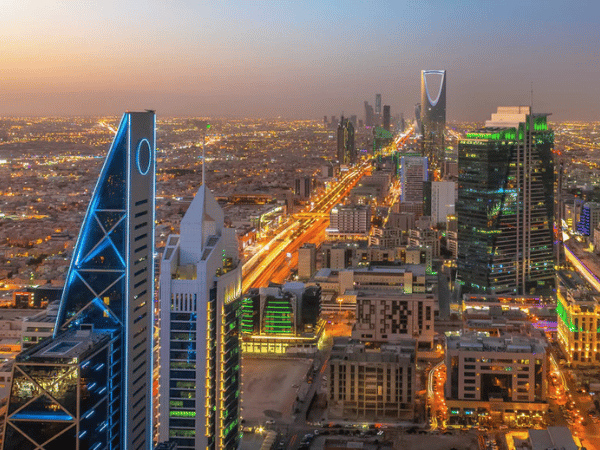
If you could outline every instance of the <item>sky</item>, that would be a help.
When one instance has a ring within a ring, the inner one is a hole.
[[[391,105],[392,116],[401,113],[407,118],[414,117],[414,104],[420,101],[420,71],[424,69],[447,69],[447,121],[484,121],[500,105],[530,104],[532,83],[534,110],[552,113],[553,120],[600,121],[600,2],[596,0],[500,0],[381,0],[377,1],[195,0],[2,0],[0,19],[0,116],[118,115],[125,110],[155,109],[159,116],[279,117],[316,119],[328,115],[364,115],[363,101],[375,102],[375,93],[382,93],[382,103]]]

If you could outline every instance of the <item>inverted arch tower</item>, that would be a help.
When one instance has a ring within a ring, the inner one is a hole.
[[[433,181],[441,176],[442,169],[444,158],[444,135],[446,123],[446,70],[423,70],[421,73],[421,115],[424,155],[428,157],[430,166],[434,176]]]

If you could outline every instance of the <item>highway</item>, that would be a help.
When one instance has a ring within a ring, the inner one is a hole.
[[[356,166],[343,175],[338,183],[312,202],[312,206],[293,216],[273,238],[267,243],[243,265],[243,292],[253,287],[267,286],[270,281],[280,282],[286,279],[297,262],[297,249],[306,242],[319,243],[324,240],[324,232],[329,223],[329,211],[342,200],[356,184],[370,169],[369,161]]]
[[[288,278],[291,271],[297,264],[297,251],[305,243],[314,243],[318,245],[325,240],[325,230],[329,224],[329,213],[334,206],[340,203],[343,199],[357,183],[371,168],[370,161],[365,161],[349,170],[337,183],[323,194],[312,201],[311,206],[294,215],[286,222],[272,239],[265,244],[250,258],[244,263],[242,272],[243,276],[242,286],[245,293],[249,288],[266,286],[271,282],[281,283]],[[415,130],[411,129],[405,134],[400,136],[395,142],[394,148],[398,149],[405,145]]]

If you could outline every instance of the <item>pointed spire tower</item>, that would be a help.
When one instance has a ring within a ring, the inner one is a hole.
[[[239,260],[237,240],[234,229],[224,227],[224,213],[206,184],[206,170],[203,161],[203,182],[181,222],[179,235],[169,235],[161,264],[160,293],[161,326],[160,333],[160,381],[160,417],[167,420],[161,420],[158,429],[159,441],[174,439],[181,447],[210,449],[235,450],[239,446],[240,398],[240,351],[238,315],[242,286],[242,266]],[[170,398],[183,399],[170,403]]]

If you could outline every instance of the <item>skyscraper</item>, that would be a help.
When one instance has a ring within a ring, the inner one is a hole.
[[[390,106],[388,105],[384,105],[383,108],[383,118],[382,125],[385,130],[390,131],[390,125],[391,119]]]
[[[441,177],[442,164],[444,160],[444,136],[446,121],[446,70],[423,70],[421,73],[421,122],[422,128],[424,156],[428,157],[432,174],[431,181],[438,181]]]
[[[355,136],[354,127],[350,121],[342,116],[341,120],[338,126],[337,135],[337,155],[338,161],[342,164],[352,164],[356,162],[356,152],[354,134]]]
[[[161,318],[160,331],[160,381],[160,408],[159,441],[174,439],[178,444],[178,449],[236,450],[240,439],[239,419],[240,369],[239,315],[242,277],[235,229],[224,227],[224,213],[204,183],[200,188],[181,222],[180,235],[169,236],[161,264],[160,287]]]
[[[375,126],[375,116],[373,108],[367,101],[364,102],[365,112],[365,126],[367,127],[371,127]]]
[[[153,262],[155,196],[155,112],[132,112],[124,115],[101,171],[77,241],[63,291],[53,336],[20,355],[15,365],[4,435],[4,448],[87,449],[147,449],[152,447],[152,367],[154,267]]]
[[[415,203],[423,205],[423,190],[424,184],[428,179],[428,161],[426,157],[414,155],[405,155],[401,157],[401,201]]]
[[[458,275],[464,291],[493,294],[548,294],[554,286],[553,224],[554,201],[553,132],[547,126],[547,114],[533,114],[529,106],[515,107],[500,107],[480,131],[467,134],[459,144],[459,184],[456,211],[458,218]]]
[[[377,125],[378,127],[381,123],[382,111],[381,94],[376,94],[375,103],[375,113],[377,121],[376,127]]]
[[[422,137],[423,128],[421,118],[421,105],[422,104],[419,103],[415,104],[415,134],[417,135],[421,135]]]

